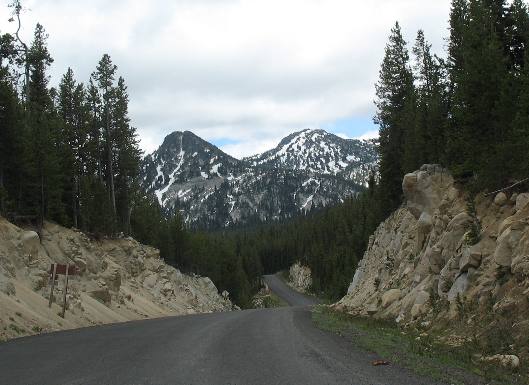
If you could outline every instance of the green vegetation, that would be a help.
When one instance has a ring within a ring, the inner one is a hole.
[[[25,329],[20,327],[15,324],[11,324],[10,323],[9,328],[14,331],[18,334],[22,334],[26,333],[26,331]]]
[[[265,308],[274,308],[285,307],[289,305],[282,299],[272,292],[264,293],[261,291],[253,297],[253,301],[254,305],[258,307]]]
[[[455,384],[480,384],[479,378],[486,378],[489,383],[507,385],[526,384],[526,378],[520,374],[505,370],[495,366],[490,366],[480,362],[478,358],[483,352],[476,344],[464,344],[460,346],[448,346],[439,342],[435,334],[427,334],[415,329],[403,329],[390,322],[368,318],[355,317],[344,313],[335,311],[325,306],[319,306],[314,308],[312,316],[315,325],[324,330],[338,334],[348,339],[361,349],[375,353],[385,360],[411,370],[418,374]]]
[[[422,31],[418,32],[416,42],[412,50],[412,62],[399,23],[392,29],[377,85],[377,112],[375,120],[380,127],[380,200],[383,216],[389,215],[401,202],[401,181],[404,174],[415,170],[425,163],[436,163],[448,166],[455,176],[466,183],[469,190],[476,191],[495,189],[514,179],[525,179],[529,172],[529,156],[526,150],[529,144],[529,69],[527,62],[529,52],[526,48],[529,41],[529,12],[523,0],[508,2],[504,0],[453,0],[450,17],[450,33],[446,60],[433,55]]]

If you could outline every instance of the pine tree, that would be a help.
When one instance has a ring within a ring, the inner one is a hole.
[[[417,101],[417,107],[414,133],[416,137],[415,142],[420,143],[414,150],[416,161],[411,167],[415,169],[426,163],[440,163],[444,155],[443,148],[444,148],[447,113],[446,92],[447,86],[444,80],[444,64],[442,60],[431,54],[431,45],[426,41],[423,30],[418,32],[415,46],[413,48],[413,53],[415,58],[414,75],[416,83]]]
[[[6,214],[7,210],[8,190],[13,191],[19,177],[16,166],[17,162],[22,167],[21,160],[18,156],[20,147],[19,143],[20,135],[18,137],[20,113],[15,87],[11,78],[10,69],[16,58],[16,53],[14,45],[14,38],[8,34],[0,35],[0,214]]]
[[[414,92],[412,73],[409,67],[409,55],[398,22],[392,30],[388,45],[386,47],[385,55],[380,72],[380,79],[376,86],[377,99],[375,103],[378,110],[374,120],[380,127],[380,173],[381,177],[380,188],[383,192],[382,213],[386,216],[401,203],[401,183],[405,168],[404,161],[404,142],[407,135],[407,128],[413,120]]]
[[[58,105],[58,112],[63,124],[61,133],[62,147],[63,170],[66,173],[69,187],[68,192],[70,202],[72,222],[74,227],[79,228],[79,221],[81,198],[81,185],[80,180],[84,175],[86,162],[87,158],[85,153],[88,139],[88,130],[86,125],[88,118],[88,112],[86,108],[84,88],[82,84],[77,84],[74,77],[73,71],[70,67],[67,72],[63,77],[59,86]]]
[[[505,177],[502,173],[504,164],[497,157],[496,144],[505,142],[505,122],[501,120],[502,113],[499,107],[502,90],[506,90],[507,68],[502,41],[496,30],[496,14],[479,0],[472,0],[469,4],[467,25],[462,33],[461,44],[462,68],[452,68],[457,74],[451,106],[451,117],[448,147],[449,163],[456,176],[465,176],[472,175],[478,178],[479,183],[483,186],[493,183],[502,183]],[[493,172],[500,172],[499,176]]]
[[[96,77],[103,100],[101,121],[103,122],[104,132],[106,159],[105,169],[110,203],[112,208],[112,213],[115,219],[117,214],[114,178],[114,154],[112,124],[112,110],[113,88],[117,67],[113,64],[109,55],[105,53],[97,66]]]
[[[88,174],[96,175],[100,182],[104,182],[103,174],[102,145],[102,104],[98,89],[96,85],[96,75],[94,72],[90,78],[86,94],[86,107],[88,111],[88,125],[89,135],[87,146],[87,154],[88,158],[86,166]]]
[[[129,99],[124,79],[120,77],[113,94],[113,139],[116,150],[116,160],[117,193],[120,198],[119,203],[120,208],[119,213],[121,220],[123,232],[130,234],[130,221],[132,206],[131,200],[133,181],[138,177],[141,157],[141,152],[139,147],[135,128],[130,125],[130,119],[128,115],[128,105]]]
[[[43,225],[44,218],[48,217],[58,219],[64,214],[61,201],[62,185],[60,178],[60,168],[57,145],[58,133],[58,122],[54,115],[54,108],[48,88],[48,76],[46,72],[53,60],[47,48],[47,35],[42,25],[37,24],[33,42],[28,53],[28,58],[30,73],[28,108],[28,124],[31,142],[28,147],[31,167],[28,194],[26,201],[27,206],[31,208],[35,204],[33,211],[37,215],[39,227]]]

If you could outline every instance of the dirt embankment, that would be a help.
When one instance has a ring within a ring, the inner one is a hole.
[[[51,331],[155,317],[231,310],[233,306],[229,299],[223,297],[209,278],[186,275],[166,264],[160,258],[158,250],[141,244],[130,238],[94,240],[79,231],[64,228],[53,223],[46,223],[40,238],[37,233],[19,228],[0,217],[0,340]],[[60,317],[64,293],[64,276],[60,276],[57,282],[52,307],[48,307],[50,292],[50,278],[48,272],[52,263],[75,264],[79,269],[81,275],[70,278],[67,296],[67,308],[65,318]]]

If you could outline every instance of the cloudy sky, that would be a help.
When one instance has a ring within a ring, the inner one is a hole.
[[[236,157],[246,156],[271,148],[288,133],[305,128],[321,128],[348,137],[372,136],[377,128],[372,124],[374,88],[389,32],[397,19],[401,24],[407,41],[413,41],[417,30],[422,28],[438,54],[444,51],[450,0],[148,0],[27,0],[22,2],[28,10],[23,16],[23,35],[29,40],[37,20],[44,25],[49,35],[49,48],[55,60],[51,70],[51,82],[55,85],[70,65],[80,81],[86,81],[102,55],[108,52],[129,86],[131,119],[138,130],[142,148],[147,152],[152,152],[171,131],[190,130]],[[14,32],[15,25],[9,23],[8,0],[1,0],[0,32]]]

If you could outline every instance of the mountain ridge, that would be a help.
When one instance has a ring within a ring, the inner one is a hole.
[[[158,149],[144,158],[142,162],[142,185],[147,192],[155,195],[160,205],[166,209],[182,212],[186,223],[194,227],[224,227],[236,224],[285,218],[320,207],[338,203],[362,190],[371,171],[376,169],[376,156],[374,142],[340,138],[323,130],[306,129],[289,134],[274,148],[266,152],[239,160],[227,154],[217,147],[189,131],[176,131],[168,135]]]

